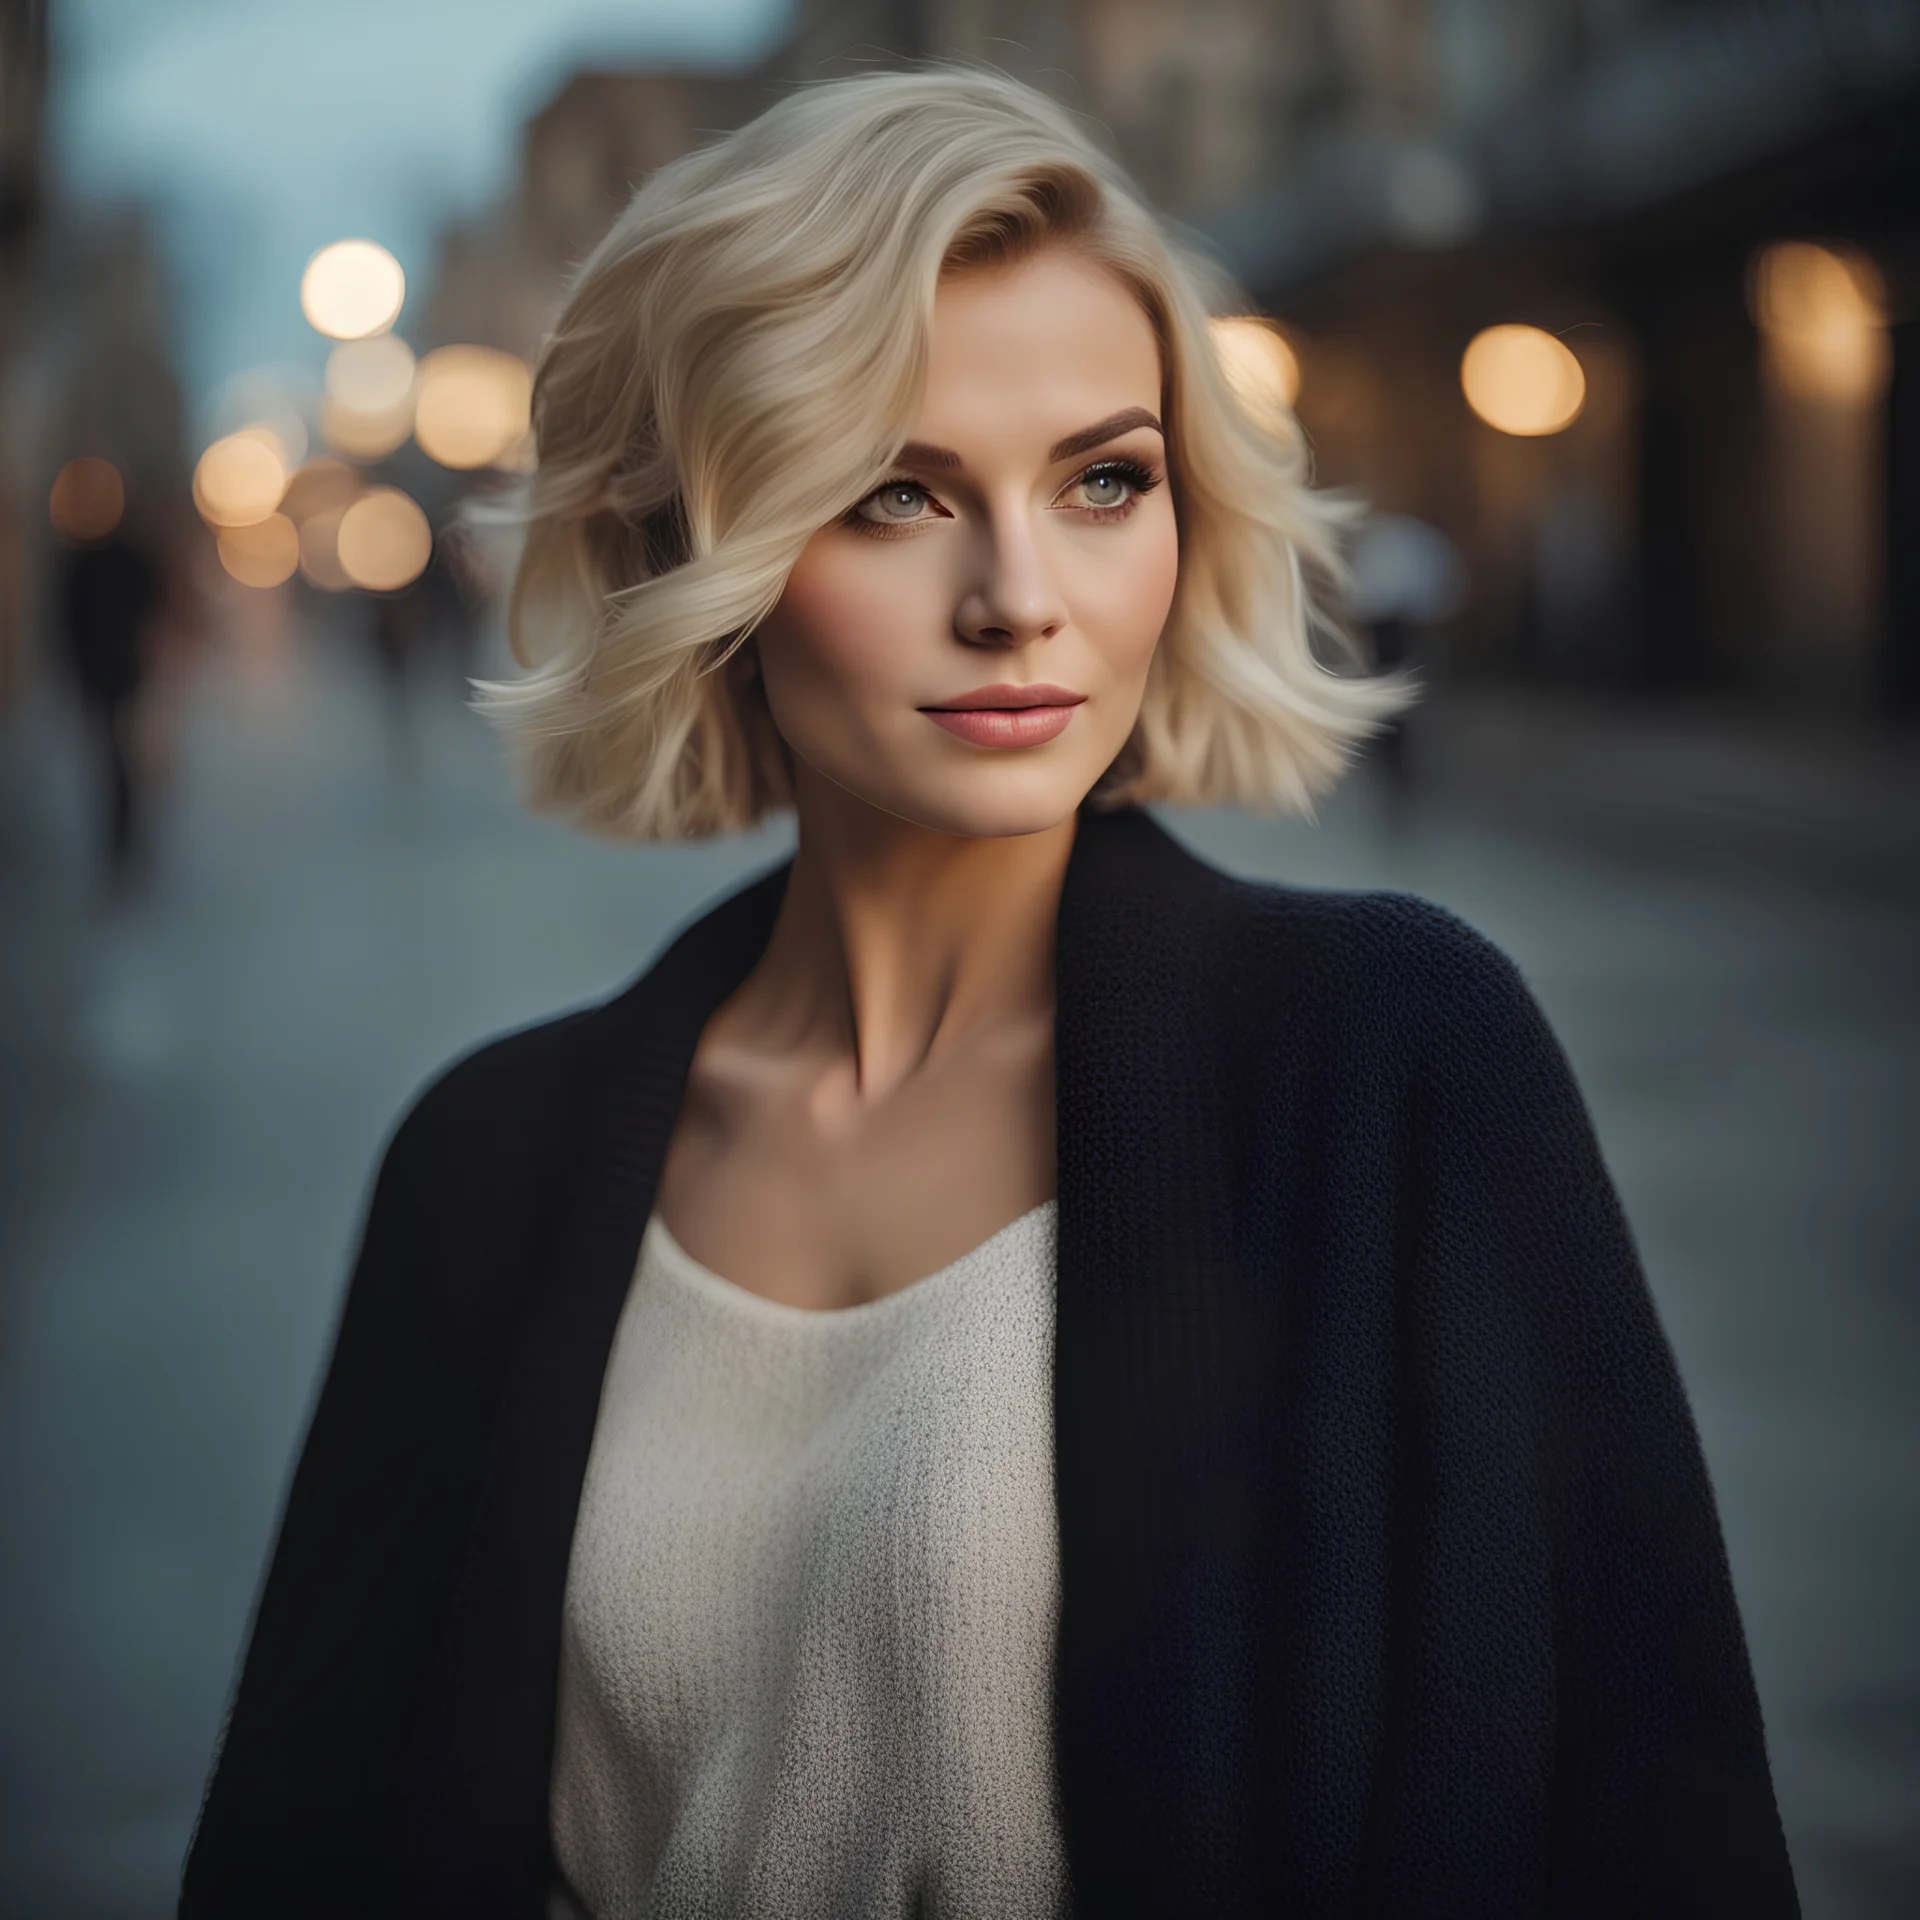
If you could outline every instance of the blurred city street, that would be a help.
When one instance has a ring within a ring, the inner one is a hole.
[[[477,1039],[618,986],[698,904],[784,847],[780,832],[708,848],[621,849],[519,813],[491,734],[461,706],[452,664],[433,659],[395,701],[345,617],[301,628],[279,595],[232,602],[215,643],[169,692],[158,743],[168,763],[147,889],[116,903],[96,894],[77,718],[42,682],[0,714],[0,1506],[0,1910],[14,1920],[141,1920],[166,1913],[287,1470],[325,1353],[368,1177],[388,1127],[425,1075]],[[1557,808],[1450,787],[1399,818],[1365,769],[1311,827],[1215,813],[1170,817],[1177,831],[1227,867],[1307,885],[1408,887],[1454,907],[1518,958],[1574,1058],[1690,1387],[1720,1499],[1807,1914],[1814,1920],[1886,1920],[1920,1911],[1920,1558],[1911,1467],[1920,1438],[1915,1189],[1907,1153],[1920,1132],[1920,897],[1857,870],[1825,875],[1818,858],[1725,857],[1678,832],[1637,848],[1581,833],[1563,780]],[[1661,797],[1640,782],[1640,816],[1656,821]],[[1524,729],[1524,706],[1477,724]]]

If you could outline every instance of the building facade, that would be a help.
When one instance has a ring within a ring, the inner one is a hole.
[[[514,200],[445,239],[429,331],[533,352],[563,282],[647,172],[811,78],[932,57],[987,63],[1049,89],[1099,127],[1157,204],[1232,266],[1254,302],[1287,326],[1302,369],[1298,408],[1323,480],[1440,527],[1464,557],[1472,590],[1439,655],[1446,670],[1532,675],[1632,688],[1699,688],[1861,712],[1904,712],[1920,701],[1920,638],[1916,638],[1913,319],[1920,220],[1920,11],[1888,0],[1188,0],[803,0],[784,39],[753,67],[577,74],[528,125]],[[1578,360],[1585,401],[1564,431],[1516,437],[1477,418],[1462,390],[1462,353],[1480,331],[1504,323],[1542,328]],[[1853,338],[1851,373],[1795,378],[1756,286],[1779,244],[1814,243],[1839,270],[1814,273],[1808,328]]]

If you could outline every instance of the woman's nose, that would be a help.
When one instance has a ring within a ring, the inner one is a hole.
[[[1011,649],[1053,636],[1067,623],[1065,602],[1027,527],[995,527],[982,538],[978,573],[956,608],[955,631],[970,645]]]

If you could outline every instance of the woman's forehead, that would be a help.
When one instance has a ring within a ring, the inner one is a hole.
[[[972,268],[943,277],[936,295],[926,379],[910,438],[964,453],[968,442],[1020,440],[1044,452],[1085,427],[1130,410],[1159,414],[1162,380],[1157,336],[1136,295],[1116,274],[1082,252],[1062,248],[1044,250],[1012,264]]]

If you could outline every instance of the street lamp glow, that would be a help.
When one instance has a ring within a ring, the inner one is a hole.
[[[1300,370],[1297,354],[1279,329],[1268,321],[1253,315],[1218,316],[1210,322],[1210,333],[1223,372],[1239,399],[1268,427],[1283,425],[1300,392]]]
[[[343,341],[330,351],[325,370],[326,397],[356,414],[381,414],[400,407],[412,393],[416,360],[407,343],[392,331],[376,335]]]
[[[369,489],[348,507],[339,521],[335,544],[339,567],[354,584],[366,590],[389,592],[405,587],[422,573],[432,554],[431,528],[423,511],[405,492],[389,486]]]
[[[123,480],[111,461],[92,457],[82,457],[67,462],[54,481],[49,498],[49,516],[56,530],[70,540],[85,542],[104,538],[120,523],[126,506]]]
[[[1770,245],[1755,259],[1749,281],[1750,306],[1763,338],[1767,370],[1783,389],[1802,396],[1839,401],[1862,401],[1874,398],[1885,389],[1891,370],[1884,283],[1874,263],[1860,253],[1789,240]]]
[[[488,466],[516,456],[529,430],[532,382],[530,368],[514,354],[477,346],[461,345],[441,348],[426,355],[419,364],[413,431],[422,449],[440,465],[465,470]]]
[[[275,512],[255,524],[222,528],[217,538],[218,556],[225,571],[239,583],[256,588],[278,587],[291,577],[299,561],[299,535],[290,519]]]
[[[347,505],[335,505],[310,514],[299,526],[299,565],[301,574],[311,585],[328,592],[344,592],[354,584],[341,564],[338,549],[339,528],[347,510]]]
[[[249,526],[261,522],[275,511],[285,489],[287,477],[277,438],[267,431],[243,430],[214,441],[200,457],[193,479],[193,498],[204,519],[217,528]]]
[[[310,324],[320,333],[339,340],[356,340],[381,333],[394,324],[405,301],[405,276],[397,260],[386,248],[366,239],[348,239],[324,247],[309,260],[301,282],[301,306]]]
[[[328,444],[337,452],[353,459],[378,459],[402,446],[413,429],[416,362],[411,349],[397,334],[390,332],[340,343],[328,355],[321,427]]]
[[[361,490],[363,483],[358,470],[340,460],[318,457],[305,462],[289,479],[279,510],[300,526],[317,514],[334,509],[342,510]]]
[[[361,412],[345,406],[329,395],[323,402],[321,422],[322,435],[333,452],[352,460],[368,461],[380,459],[402,446],[413,429],[414,417],[411,397],[396,406],[379,412]]]
[[[1558,434],[1577,418],[1585,403],[1587,381],[1578,360],[1559,338],[1535,326],[1506,323],[1486,329],[1474,337],[1463,355],[1460,375],[1463,392],[1475,414],[1499,431],[1522,438]]]

